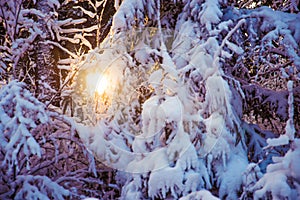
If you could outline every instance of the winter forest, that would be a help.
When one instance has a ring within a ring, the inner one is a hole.
[[[300,199],[300,0],[248,0],[11,0],[0,0],[0,199],[162,199],[201,200]]]

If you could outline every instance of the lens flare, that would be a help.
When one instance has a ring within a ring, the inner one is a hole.
[[[116,74],[112,75],[111,71],[106,70],[108,71],[90,71],[90,72],[86,74],[85,78],[86,82],[86,90],[84,91],[88,92],[88,96],[87,97],[88,101],[93,100],[90,102],[93,102],[94,106],[94,112],[98,114],[104,114],[108,109],[111,105],[118,86],[118,82],[115,75]]]
[[[98,95],[103,95],[106,91],[108,89],[109,83],[108,79],[105,75],[96,73],[91,73],[86,76],[86,83],[87,89],[91,95],[95,94],[96,93]]]
[[[99,95],[103,95],[108,87],[109,86],[108,79],[105,75],[101,75],[98,79],[97,86],[96,84],[95,92]]]

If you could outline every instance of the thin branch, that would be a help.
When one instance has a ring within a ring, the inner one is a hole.
[[[3,8],[1,5],[0,8],[2,13],[3,19],[3,21],[4,19],[6,30],[8,26],[6,17],[5,16],[5,11],[4,13]]]
[[[15,24],[14,29],[14,35],[13,36],[15,41],[16,37],[17,26],[18,24],[19,16],[21,9],[22,6],[21,5],[23,4],[23,0],[21,0],[20,5],[19,3],[19,7],[16,14]]]
[[[75,76],[79,69],[75,69],[75,70],[71,76],[61,87],[52,97],[48,103],[47,102],[46,107],[50,107],[49,106],[54,100],[62,91],[62,90]]]
[[[47,40],[48,41],[44,41],[40,43],[47,44],[51,44],[59,48],[67,53],[72,57],[74,58],[78,58],[78,56],[62,46],[56,42],[51,41]]]
[[[59,155],[58,158],[54,158],[50,161],[46,162],[45,161],[43,162],[39,165],[34,168],[33,167],[30,171],[31,174],[34,174],[38,172],[38,171],[48,167],[52,165],[58,161],[59,160],[65,159],[69,157],[63,154],[61,155]]]
[[[240,19],[233,29],[229,32],[223,40],[219,48],[215,54],[214,55],[214,64],[218,59],[218,58],[221,54],[222,50],[225,45],[228,40],[229,42],[229,38],[236,32],[238,28],[246,22],[247,21],[243,18],[244,19]]]
[[[100,35],[99,37],[100,33],[100,30],[102,26],[101,25],[104,12],[106,6],[107,0],[104,0],[104,2],[102,10],[100,15],[100,19],[98,18],[99,19],[98,23],[97,36],[96,35],[97,43],[97,48],[100,44]],[[97,13],[97,10],[96,11]]]
[[[276,71],[280,69],[280,68],[284,68],[293,63],[293,61],[289,61],[291,62],[288,62],[282,65],[276,66],[275,68],[271,68],[271,69],[265,72],[260,72],[256,75],[260,76],[268,74]]]

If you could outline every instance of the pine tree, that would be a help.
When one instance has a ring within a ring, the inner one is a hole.
[[[36,9],[47,15],[45,17],[38,20],[38,24],[40,28],[44,35],[37,40],[37,47],[34,54],[36,57],[35,76],[36,74],[36,93],[38,98],[44,102],[48,102],[55,94],[60,88],[59,72],[58,68],[54,64],[55,60],[54,59],[52,51],[53,47],[50,45],[45,45],[45,41],[49,40],[51,37],[47,18],[51,18],[51,14],[60,6],[58,1],[51,4],[46,0],[37,1]],[[54,104],[59,105],[59,101],[57,102],[53,102]]]
[[[60,106],[61,94],[60,96],[61,88],[64,84],[64,80],[71,64],[80,60],[80,55],[97,46],[96,41],[102,40],[110,25],[109,21],[113,12],[111,4],[104,1],[99,1],[93,2],[89,1],[75,2],[66,1],[61,3],[58,1],[41,0],[37,1],[11,1],[1,1],[0,23],[3,28],[1,34],[1,47],[0,76],[4,83],[8,83],[11,80],[18,80],[21,82],[25,82],[30,85],[32,90],[38,99],[48,104],[52,104],[56,106]],[[102,32],[98,31],[100,24],[102,27]],[[104,10],[110,13],[103,15]],[[107,26],[102,25],[107,22]],[[103,20],[98,19],[102,16]]]
[[[77,135],[72,121],[58,113],[53,111],[53,105],[59,106],[60,90],[60,83],[64,83],[64,76],[59,68],[54,52],[59,48],[74,58],[71,62],[61,61],[64,65],[62,69],[79,58],[74,47],[67,49],[63,41],[69,41],[76,46],[86,46],[91,49],[92,45],[87,39],[91,32],[96,32],[98,26],[94,26],[93,22],[83,25],[82,23],[88,21],[80,16],[76,20],[60,13],[70,3],[61,4],[57,1],[0,1],[0,13],[1,35],[0,39],[1,45],[0,62],[1,66],[0,75],[0,175],[0,199],[61,199],[70,198],[81,199],[89,196],[100,197],[111,197],[120,191],[108,180],[111,176],[111,170],[104,167],[99,163],[95,161],[93,156],[90,152],[82,143]],[[79,8],[89,5],[89,2],[81,2]],[[104,178],[109,183],[103,183]],[[99,187],[103,191],[99,193]],[[73,40],[74,34],[77,39]],[[86,31],[83,27],[88,27]]]
[[[87,197],[133,199],[273,199],[277,198],[296,199],[300,196],[298,159],[299,160],[300,66],[299,43],[300,39],[299,4],[298,0],[262,1],[184,0],[168,1],[164,0],[68,1],[42,0],[38,1],[12,1],[0,1],[0,51],[0,161],[0,198],[9,199],[44,199],[83,198]],[[111,24],[110,33],[106,35]]]
[[[210,190],[212,194],[222,199],[230,199],[260,197],[266,195],[255,193],[260,187],[249,182],[248,177],[260,184],[266,176],[262,175],[270,163],[270,156],[264,156],[268,137],[275,137],[275,127],[269,132],[260,127],[268,120],[273,124],[287,121],[297,128],[297,120],[285,110],[299,104],[299,99],[292,103],[287,103],[287,97],[276,97],[274,101],[271,96],[276,96],[276,89],[288,81],[296,82],[290,91],[296,91],[298,87],[299,51],[299,35],[294,27],[298,27],[296,20],[299,15],[270,10],[266,7],[259,7],[253,10],[230,7],[226,1],[202,1],[192,0],[168,2],[151,0],[146,2],[132,1],[122,1],[114,17],[110,34],[101,44],[99,48],[87,55],[85,60],[78,65],[80,69],[76,87],[82,89],[84,96],[77,95],[79,103],[85,96],[84,109],[79,120],[88,126],[78,125],[79,135],[100,161],[117,170],[117,178],[122,189],[122,198],[127,199],[161,199],[200,196],[204,195],[200,190]],[[266,69],[267,63],[288,63],[276,67],[276,73],[282,73],[279,84],[271,85],[272,76],[266,77],[259,72]],[[91,77],[87,74],[95,74],[93,87],[85,86],[85,77]],[[277,148],[272,154],[278,155],[280,151],[286,152],[285,148]],[[271,114],[261,109],[260,104],[267,105]],[[107,87],[104,93],[97,93],[99,87]],[[102,84],[108,78],[109,86]],[[102,104],[107,97],[109,104]],[[97,110],[100,104],[104,109]],[[297,8],[291,3],[293,10]],[[295,106],[295,114],[299,108]],[[279,17],[273,17],[275,12]],[[287,16],[284,21],[281,16]],[[266,194],[271,189],[265,189]],[[286,196],[291,199],[296,196]],[[171,11],[165,7],[172,7]],[[267,168],[267,173],[272,172]],[[286,76],[288,70],[290,74]]]

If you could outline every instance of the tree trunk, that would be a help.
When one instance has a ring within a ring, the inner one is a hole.
[[[45,19],[39,19],[39,24],[41,29],[45,35],[45,37],[40,37],[37,43],[36,51],[35,56],[36,54],[36,95],[39,100],[46,103],[53,97],[60,88],[59,71],[55,64],[55,60],[52,54],[52,45],[45,45],[44,41],[51,39],[50,36]],[[47,0],[41,0],[37,2],[37,9],[41,11],[41,12],[45,14],[49,14],[52,10],[52,9],[48,4]],[[51,102],[54,105],[59,106],[59,100],[58,98]]]

